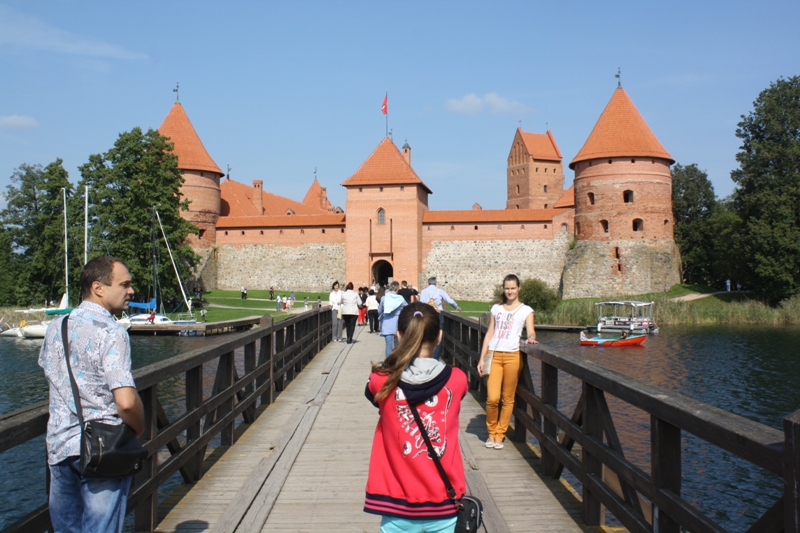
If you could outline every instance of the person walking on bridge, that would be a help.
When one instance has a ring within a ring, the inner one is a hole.
[[[397,334],[400,340],[398,347],[381,363],[373,365],[365,393],[367,397],[379,410],[379,420],[375,430],[370,459],[364,511],[382,516],[380,532],[384,533],[413,532],[445,533],[455,531],[457,507],[451,498],[423,439],[409,405],[415,405],[434,449],[459,499],[466,493],[465,471],[459,444],[459,416],[462,401],[468,390],[466,374],[431,357],[435,347],[442,339],[437,315],[431,306],[416,302],[402,308],[399,317]]]
[[[399,315],[403,307],[407,305],[403,297],[396,293],[399,288],[399,282],[393,281],[389,285],[385,294],[380,300],[378,308],[378,318],[380,326],[380,334],[385,340],[385,355],[388,356],[397,345],[396,333],[397,333]]]
[[[444,317],[442,313],[445,303],[449,304],[458,311],[460,309],[456,302],[443,290],[437,287],[437,277],[432,277],[428,279],[429,285],[419,294],[419,301],[433,306],[439,314],[440,328],[444,329]],[[438,344],[433,357],[438,360],[441,358],[442,349],[442,345]]]
[[[518,300],[520,284],[517,276],[510,274],[503,279],[502,303],[492,306],[490,319],[477,368],[482,375],[488,375],[486,409],[486,416],[488,435],[486,448],[502,449],[504,439],[513,410],[516,390],[522,366],[520,347],[520,340],[523,326],[527,332],[526,344],[538,344],[534,327],[534,310]],[[503,407],[499,410],[501,398]]]

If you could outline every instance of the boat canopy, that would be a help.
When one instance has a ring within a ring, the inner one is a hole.
[[[130,308],[138,309],[155,310],[157,307],[157,298],[153,297],[152,301],[142,303],[132,302],[128,304]]]
[[[605,301],[601,302],[596,302],[595,304],[596,306],[611,305],[617,305],[637,307],[651,306],[655,303],[653,302],[629,301]]]

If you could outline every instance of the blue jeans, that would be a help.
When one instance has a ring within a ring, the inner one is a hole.
[[[382,335],[385,340],[385,357],[388,357],[390,355],[394,348],[396,348],[398,344],[397,339],[395,335]]]
[[[54,531],[58,533],[90,533],[121,532],[126,512],[127,499],[132,479],[131,476],[115,479],[93,479],[80,477],[80,457],[72,456],[55,465],[50,465],[51,479],[49,502],[49,509]]]
[[[435,348],[433,358],[438,361],[441,358],[443,347],[440,342]],[[440,326],[440,330],[443,330],[444,324],[444,316],[442,311],[438,312]]]
[[[454,532],[457,520],[456,517],[441,519],[409,519],[393,517],[382,517],[380,533],[450,533]]]

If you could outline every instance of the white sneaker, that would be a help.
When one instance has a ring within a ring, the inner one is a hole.
[[[485,446],[488,448],[493,448],[495,447],[495,443],[493,442],[491,438],[490,438],[486,440]]]
[[[503,449],[504,448],[504,444],[501,440],[501,442],[497,442],[493,444],[493,448],[497,450]]]

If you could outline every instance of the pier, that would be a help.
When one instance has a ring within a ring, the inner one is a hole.
[[[331,312],[325,308],[301,313],[273,325],[268,317],[258,328],[209,341],[207,346],[134,371],[137,386],[145,408],[146,427],[143,441],[149,452],[142,471],[135,477],[128,503],[136,531],[178,532],[335,531],[377,531],[380,518],[362,511],[371,443],[378,413],[363,394],[371,362],[383,356],[383,339],[359,326],[354,345],[331,342]],[[783,480],[784,492],[745,530],[759,533],[800,532],[800,411],[786,416],[782,431],[637,380],[578,357],[555,353],[540,345],[525,347],[524,367],[515,405],[514,425],[504,450],[485,449],[484,383],[475,368],[486,327],[485,317],[478,321],[453,313],[445,313],[444,358],[468,374],[471,390],[462,404],[460,436],[469,492],[484,501],[486,532],[548,531],[722,532],[726,530],[682,494],[682,441],[687,435]],[[0,454],[42,438],[48,415],[46,402],[0,416]],[[651,421],[632,436],[618,432],[608,404],[611,397],[645,413]],[[47,504],[33,509],[2,531],[45,532],[50,526]],[[644,439],[650,443],[649,465],[635,464],[625,457],[626,438]],[[558,400],[565,381],[577,383],[582,394],[572,410]],[[747,494],[736,495],[736,487],[726,487],[729,496],[748,506]]]

